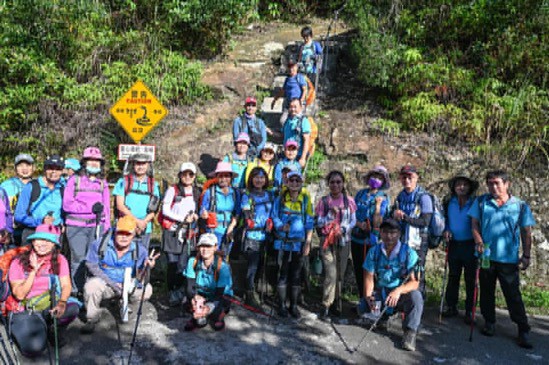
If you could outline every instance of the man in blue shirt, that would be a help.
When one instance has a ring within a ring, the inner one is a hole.
[[[466,290],[465,316],[464,320],[466,324],[471,324],[476,269],[478,260],[475,256],[475,246],[472,234],[471,225],[471,219],[467,214],[475,199],[475,193],[479,186],[478,182],[465,176],[459,175],[454,177],[449,181],[449,185],[451,196],[445,209],[446,215],[446,226],[444,234],[444,239],[447,244],[447,255],[449,272],[445,300],[446,298],[447,307],[442,316],[451,317],[458,315],[457,305],[459,296],[459,287],[462,269],[464,270],[464,275]]]
[[[86,323],[81,331],[84,335],[93,333],[101,315],[100,303],[104,300],[111,299],[122,296],[125,268],[131,268],[132,276],[136,280],[135,289],[129,297],[129,301],[137,301],[141,299],[142,291],[145,290],[144,299],[148,300],[152,294],[152,287],[149,282],[143,290],[143,281],[145,277],[145,267],[153,268],[160,254],[154,255],[154,249],[152,255],[148,258],[148,251],[144,246],[133,242],[137,227],[136,220],[128,215],[118,220],[114,237],[105,236],[92,243],[86,257],[86,265],[91,275],[84,286],[84,299],[86,306]],[[103,239],[108,239],[103,247]]]
[[[400,222],[402,231],[401,240],[417,252],[419,256],[420,266],[425,267],[428,248],[428,228],[434,209],[430,198],[423,188],[418,185],[419,176],[416,168],[412,165],[406,165],[401,168],[399,176],[403,189],[397,196],[393,213],[393,218]],[[425,296],[425,279],[423,274],[420,281],[420,290]]]
[[[149,155],[138,153],[131,156],[127,168],[130,171],[125,171],[125,176],[118,180],[113,190],[112,194],[115,199],[115,205],[118,212],[119,216],[124,216],[129,215],[135,219],[137,224],[136,233],[137,238],[148,251],[150,239],[152,232],[152,223],[160,202],[160,192],[158,183],[154,179],[152,165]]]
[[[292,140],[296,141],[298,144],[298,150],[297,159],[302,168],[305,166],[307,158],[307,152],[310,148],[311,125],[307,117],[302,114],[302,108],[299,99],[294,98],[290,103],[288,119],[287,117],[282,128],[283,138],[283,142],[285,145],[287,141]]]
[[[185,326],[185,331],[191,331],[198,328],[203,327],[209,322],[213,329],[217,331],[224,329],[225,325],[224,318],[228,312],[230,307],[230,301],[225,298],[225,296],[233,296],[230,266],[215,252],[218,245],[217,236],[211,233],[204,233],[200,238],[197,244],[198,248],[198,252],[197,256],[190,259],[186,268],[183,273],[187,280],[187,297],[192,306],[193,317]]]
[[[415,269],[418,262],[418,257],[415,251],[399,240],[401,229],[399,223],[393,219],[386,219],[380,226],[380,232],[381,242],[369,250],[363,265],[365,271],[364,286],[364,294],[369,306],[368,311],[375,311],[376,301],[381,301],[383,306],[387,306],[385,314],[393,314],[395,310],[405,312],[405,318],[403,322],[404,334],[402,344],[403,349],[410,351],[415,351],[416,337],[423,311],[423,298],[419,288],[419,281]],[[386,327],[387,317],[381,318],[379,324]]]
[[[267,140],[267,129],[264,121],[256,116],[257,106],[257,102],[255,98],[251,97],[247,97],[244,105],[245,111],[233,121],[233,141],[236,143],[240,133],[246,133],[250,139],[250,144],[248,150],[248,155],[255,158],[263,148]]]
[[[530,257],[532,241],[531,228],[535,223],[530,207],[523,201],[509,193],[510,180],[507,173],[501,170],[487,172],[486,183],[489,193],[478,197],[471,207],[468,213],[472,220],[472,233],[479,253],[489,256],[490,268],[481,269],[479,278],[480,288],[480,302],[481,312],[485,320],[485,325],[481,333],[487,336],[493,336],[495,332],[495,287],[497,278],[503,292],[511,319],[518,327],[518,346],[529,349],[533,347],[529,339],[530,328],[520,290],[519,269],[526,270],[530,264]],[[519,248],[522,241],[522,255],[519,259]],[[489,252],[484,252],[484,247],[489,248]]]
[[[62,194],[63,186],[60,179],[64,165],[64,159],[57,155],[53,155],[45,160],[44,165],[44,175],[29,183],[24,186],[18,198],[14,216],[15,223],[24,228],[23,229],[21,238],[23,243],[26,242],[26,237],[33,233],[37,226],[41,224],[51,224],[57,226],[63,225],[62,214]],[[33,190],[36,192],[33,197]]]

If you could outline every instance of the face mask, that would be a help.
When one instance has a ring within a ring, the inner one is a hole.
[[[369,178],[368,183],[369,187],[373,189],[378,189],[383,185],[383,181],[379,179],[375,178],[371,177],[373,178]]]
[[[101,172],[101,168],[99,167],[93,167],[87,166],[86,169],[87,172],[92,175],[96,175],[100,173]]]

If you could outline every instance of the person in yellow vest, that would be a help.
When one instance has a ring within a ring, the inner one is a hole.
[[[268,189],[272,188],[273,184],[273,179],[275,166],[274,159],[276,151],[276,148],[274,144],[270,142],[267,142],[260,152],[258,157],[248,164],[246,169],[245,176],[245,186],[248,186],[248,182],[251,171],[256,167],[260,167],[264,169],[266,173],[269,180],[269,184]]]

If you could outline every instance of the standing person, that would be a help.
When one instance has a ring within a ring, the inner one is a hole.
[[[390,199],[386,191],[390,186],[390,182],[388,172],[384,166],[378,165],[371,170],[363,177],[363,181],[367,184],[367,187],[358,191],[354,199],[357,206],[356,217],[356,225],[351,231],[351,251],[354,271],[359,293],[359,305],[357,309],[359,314],[363,314],[366,310],[367,306],[363,293],[363,282],[364,272],[362,267],[368,251],[371,247],[377,244],[379,240],[379,228],[383,219],[388,217],[389,213],[389,209]]]
[[[181,304],[184,298],[184,278],[182,273],[186,266],[191,253],[196,249],[194,243],[196,232],[196,223],[198,219],[198,209],[200,190],[195,184],[196,166],[190,162],[183,162],[180,167],[178,175],[178,182],[168,188],[165,194],[162,207],[163,222],[162,249],[166,254],[168,263],[166,276],[169,293],[169,303],[171,307]]]
[[[122,297],[125,268],[132,268],[131,278],[135,281],[136,287],[130,294],[128,299],[135,302],[141,299],[148,300],[152,295],[153,289],[150,283],[144,285],[147,267],[151,269],[155,267],[156,261],[160,254],[154,255],[154,250],[149,257],[147,248],[143,246],[142,241],[134,240],[137,229],[137,222],[132,216],[127,215],[117,220],[116,229],[103,248],[103,241],[102,237],[91,244],[86,257],[86,265],[91,276],[87,279],[84,289],[84,298],[86,306],[86,323],[81,329],[81,333],[90,334],[94,332],[95,328],[101,317],[101,303],[105,300]]]
[[[248,261],[246,277],[246,303],[254,307],[260,307],[260,302],[255,291],[255,277],[259,266],[267,263],[260,263],[265,247],[267,236],[272,228],[272,219],[270,219],[273,202],[273,195],[267,189],[269,185],[269,178],[262,167],[256,167],[251,170],[246,192],[243,195],[241,205],[242,213],[245,220],[245,235],[243,245],[243,252],[246,254]]]
[[[22,242],[26,242],[28,236],[41,224],[52,224],[59,227],[63,224],[62,211],[63,185],[60,180],[64,164],[63,158],[57,155],[53,155],[45,160],[44,165],[44,174],[24,186],[19,196],[14,216],[14,222],[23,228],[22,235]]]
[[[15,175],[0,184],[0,187],[4,189],[7,195],[9,203],[9,209],[11,210],[12,220],[17,203],[18,198],[24,186],[31,181],[34,170],[34,159],[28,154],[24,153],[16,156],[14,161],[15,171]],[[20,246],[22,241],[22,234],[23,228],[22,226],[14,225],[13,238],[16,246]]]
[[[478,197],[471,207],[468,214],[472,219],[472,231],[474,240],[479,253],[486,255],[485,259],[489,266],[480,270],[480,304],[485,323],[482,333],[487,336],[493,336],[495,332],[495,291],[496,279],[500,283],[511,319],[518,327],[518,346],[529,349],[533,347],[529,339],[530,328],[520,290],[519,270],[526,270],[530,264],[531,247],[532,243],[531,227],[535,225],[535,220],[527,203],[512,195],[509,190],[510,182],[508,174],[502,170],[496,170],[486,173],[486,183],[489,193]],[[522,241],[522,255],[519,259],[519,248]]]
[[[267,174],[268,179],[270,184],[268,188],[272,188],[272,184],[275,166],[275,162],[274,159],[276,151],[276,148],[274,144],[268,141],[260,151],[259,156],[249,163],[246,169],[245,176],[245,182],[244,186],[248,188],[249,178],[252,170],[257,167],[261,167]]]
[[[282,129],[283,135],[283,141],[285,145],[290,140],[295,140],[298,144],[298,148],[297,159],[302,168],[305,166],[308,156],[308,152],[310,148],[311,125],[308,118],[302,114],[302,108],[299,99],[291,99],[288,118],[286,120]]]
[[[287,64],[289,74],[286,78],[282,87],[274,98],[271,105],[271,109],[273,109],[277,100],[284,96],[283,111],[280,120],[282,126],[287,118],[290,106],[290,102],[295,99],[297,99],[300,106],[306,106],[307,86],[307,82],[302,74],[298,73],[298,64],[294,59],[290,59]]]
[[[312,82],[315,82],[316,74],[320,72],[320,68],[322,57],[322,53],[323,51],[320,43],[313,40],[313,32],[312,27],[306,26],[301,29],[301,35],[304,41],[299,50],[298,62],[300,67],[302,70]]]
[[[267,129],[264,121],[256,116],[257,108],[257,100],[253,97],[247,97],[244,104],[245,112],[238,116],[233,122],[233,139],[235,144],[240,133],[247,133],[250,139],[250,145],[248,151],[248,155],[255,158],[264,147],[267,141]]]
[[[224,318],[230,308],[230,301],[224,298],[227,296],[233,296],[231,271],[229,265],[222,259],[222,255],[215,250],[218,245],[216,234],[206,233],[200,236],[198,244],[198,252],[197,256],[190,259],[184,273],[187,279],[187,299],[192,305],[192,310],[193,316],[185,326],[185,331],[192,331],[198,328],[204,327],[208,322],[215,331],[219,331],[225,329],[225,323]]]
[[[289,312],[295,318],[299,318],[300,314],[297,307],[301,289],[301,275],[303,259],[307,259],[310,252],[314,222],[314,215],[311,201],[302,190],[303,178],[299,172],[293,171],[288,173],[288,188],[275,200],[272,215],[275,231],[274,249],[278,251],[279,278],[277,285],[277,291],[280,302],[278,313],[281,317],[287,317],[286,298],[288,284],[291,288],[290,293],[290,305]]]
[[[415,352],[417,331],[420,325],[423,312],[424,301],[419,286],[418,273],[415,269],[418,263],[418,254],[406,244],[399,240],[401,225],[393,219],[388,219],[381,223],[380,230],[381,243],[369,250],[363,266],[365,271],[364,288],[363,292],[368,302],[368,312],[374,310],[376,301],[381,302],[381,306],[387,306],[384,316],[378,321],[378,328],[386,328],[388,317],[398,311],[405,313],[402,325],[404,332],[402,343],[402,349]]]
[[[419,257],[419,264],[422,269],[425,268],[428,245],[428,228],[434,209],[432,201],[423,188],[418,185],[419,176],[415,167],[411,165],[406,165],[401,168],[399,176],[403,189],[397,196],[393,213],[393,218],[401,223],[402,233],[401,241],[409,246],[417,252]],[[425,275],[421,275],[420,282],[420,290],[425,297]]]
[[[318,317],[323,320],[328,318],[330,308],[336,299],[340,304],[341,287],[350,251],[351,232],[356,222],[356,213],[357,207],[353,198],[347,194],[345,187],[345,176],[339,171],[333,170],[326,177],[326,181],[329,187],[329,195],[322,197],[316,207],[317,225],[317,230],[320,240],[322,261],[325,273],[323,285],[322,308]],[[341,308],[337,305],[331,311],[337,315],[341,315]],[[339,293],[336,289],[339,284]]]
[[[232,170],[235,174],[232,180],[232,186],[237,189],[245,188],[244,182],[244,178],[246,169],[248,165],[252,160],[248,154],[248,150],[250,145],[250,138],[247,133],[241,132],[238,136],[235,141],[235,151],[225,155],[222,161],[230,163]]]
[[[72,176],[80,171],[81,167],[80,161],[77,160],[79,159],[73,158],[69,158],[65,160],[65,166],[63,171],[63,175],[67,180]]]
[[[231,180],[239,175],[234,172],[230,163],[226,162],[218,162],[212,177],[216,178],[217,182],[206,189],[203,194],[200,210],[200,217],[204,220],[208,221],[208,232],[216,234],[219,247],[224,253],[226,257],[229,255],[233,240],[233,231],[237,223],[237,218],[240,214],[240,203],[241,195],[239,190],[231,186]]]
[[[33,348],[35,344],[46,341],[36,341],[37,337],[49,340],[50,344],[55,345],[55,338],[53,316],[58,319],[58,344],[61,348],[68,341],[64,335],[66,327],[75,319],[79,311],[79,303],[70,297],[71,289],[71,282],[68,263],[65,257],[61,254],[59,239],[60,232],[59,228],[50,224],[41,224],[27,238],[31,245],[21,248],[21,253],[11,262],[8,275],[12,294],[6,302],[7,310],[19,314],[11,317],[11,331],[22,352],[33,356],[37,355],[46,348]],[[34,331],[37,327],[28,325],[29,315],[25,310],[30,310],[42,316],[47,324],[47,332],[37,335]],[[56,295],[57,302],[50,312],[51,293],[51,286],[53,282],[57,287]]]
[[[301,172],[301,166],[297,160],[298,149],[299,145],[297,141],[292,139],[288,139],[284,145],[284,158],[278,161],[275,167],[274,172],[274,187],[278,190],[284,185],[282,177],[282,170],[286,167],[294,169],[296,171]]]
[[[462,175],[459,175],[452,178],[449,182],[450,193],[451,195],[445,210],[446,214],[446,228],[444,232],[444,240],[448,244],[447,251],[448,266],[449,272],[445,299],[448,306],[442,314],[444,317],[452,317],[458,315],[457,305],[459,296],[459,287],[462,270],[464,270],[464,275],[466,291],[465,310],[464,322],[471,325],[474,292],[477,264],[475,245],[472,232],[471,218],[467,215],[475,200],[475,193],[479,186],[478,182]]]
[[[63,209],[66,215],[66,236],[70,250],[72,285],[75,292],[83,293],[85,281],[85,268],[84,261],[90,245],[111,227],[110,194],[108,184],[105,178],[105,173],[104,169],[105,161],[99,148],[94,146],[85,148],[82,156],[81,163],[83,167],[78,173],[68,179],[63,199]]]
[[[148,154],[137,153],[129,157],[127,166],[124,172],[124,177],[119,179],[114,188],[112,193],[115,199],[115,206],[118,213],[118,218],[124,216],[129,215],[135,219],[137,223],[136,238],[148,251],[152,229],[152,222],[160,203],[160,192],[158,183],[154,180],[152,163]]]

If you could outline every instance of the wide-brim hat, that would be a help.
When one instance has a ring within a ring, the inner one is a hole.
[[[478,189],[480,184],[475,180],[474,180],[467,176],[463,175],[458,175],[453,177],[453,178],[449,180],[448,185],[452,194],[455,194],[455,185],[459,179],[467,180],[470,186],[470,190],[469,195],[474,195],[475,193]]]
[[[221,161],[217,163],[217,165],[215,171],[208,174],[209,177],[214,177],[219,173],[231,173],[233,178],[237,177],[239,173],[237,173],[232,170],[232,166],[230,162],[225,162]]]
[[[42,224],[37,227],[35,231],[27,237],[27,241],[30,242],[36,239],[42,239],[53,243],[60,246],[59,238],[60,234],[60,229],[55,226],[48,224]]]
[[[380,165],[378,165],[373,168],[373,169],[369,171],[363,176],[363,179],[366,183],[372,175],[375,174],[380,174],[382,175],[384,180],[383,184],[380,189],[385,190],[390,188],[390,184],[389,175],[387,170],[384,166]]]

